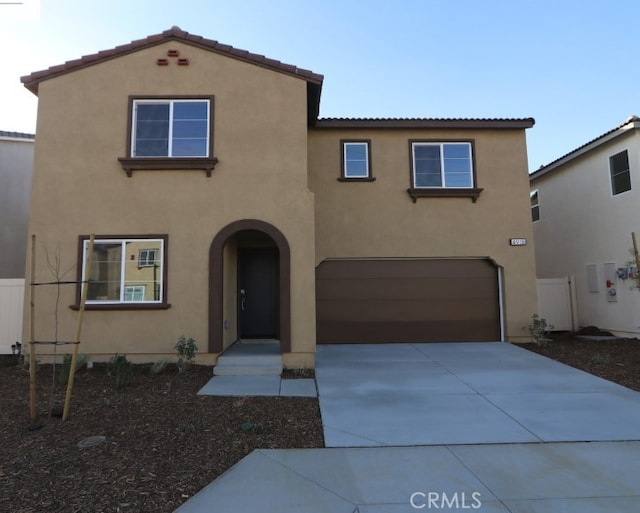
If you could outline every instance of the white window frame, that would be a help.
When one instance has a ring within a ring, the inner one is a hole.
[[[164,284],[164,268],[165,240],[161,238],[101,238],[94,240],[94,246],[98,244],[110,244],[114,245],[120,242],[122,249],[121,253],[120,272],[120,284],[119,288],[120,292],[119,299],[87,299],[85,304],[122,304],[126,305],[135,304],[163,304],[165,282]],[[130,287],[145,286],[145,284],[135,285],[126,285],[126,266],[127,260],[126,243],[159,243],[159,258],[155,259],[158,266],[157,275],[158,283],[153,285],[158,287],[158,300],[125,301],[125,288]],[[82,281],[87,279],[87,271],[86,267],[89,244],[89,239],[83,239]]]
[[[128,303],[135,302],[144,302],[146,291],[146,285],[126,285],[124,288],[124,293],[123,298],[125,298],[124,302]],[[126,297],[129,292],[132,296],[132,299],[126,301]],[[134,299],[137,294],[142,299]]]
[[[366,179],[371,177],[370,159],[370,145],[369,141],[342,141],[342,148],[343,178],[353,180]],[[347,159],[347,146],[364,146],[365,150],[365,160],[364,158],[366,173],[365,175],[350,175],[348,170],[349,168],[349,162],[356,162],[356,160],[350,159],[352,160]]]
[[[475,188],[475,182],[473,156],[473,146],[471,142],[465,141],[411,141],[412,175],[412,187],[418,189],[471,189]],[[468,147],[469,165],[469,171],[470,185],[466,186],[447,186],[446,183],[444,149],[446,145],[460,145]],[[442,186],[430,186],[418,185],[416,179],[416,159],[415,148],[419,146],[438,146],[440,149],[440,173]]]
[[[538,222],[540,219],[540,202],[539,189],[530,192],[531,214],[532,218],[532,222]],[[537,219],[534,215],[534,211],[537,212]],[[535,199],[535,204],[533,203]]]
[[[158,249],[140,249],[138,257],[138,268],[147,267],[151,267],[157,263],[158,257]],[[153,254],[153,259],[150,259],[148,255]],[[143,258],[143,254],[146,256]]]
[[[146,99],[134,99],[132,107],[131,132],[131,139],[130,144],[132,158],[208,158],[211,145],[211,100],[207,98],[177,99],[150,98]],[[207,107],[206,130],[206,150],[204,155],[181,155],[177,157],[173,155],[173,134],[174,106],[178,103],[206,103]],[[169,105],[168,134],[168,144],[167,155],[157,156],[144,156],[138,157],[136,148],[137,136],[137,107],[142,104],[165,104]]]

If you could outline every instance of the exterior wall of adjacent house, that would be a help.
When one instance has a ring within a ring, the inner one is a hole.
[[[310,186],[316,195],[315,211],[316,223],[316,265],[328,258],[369,258],[488,257],[502,268],[505,338],[511,341],[528,340],[521,328],[529,323],[536,306],[536,289],[533,238],[527,193],[526,143],[524,130],[402,129],[323,129],[310,130],[309,141]],[[475,203],[468,198],[418,198],[414,204],[406,191],[410,186],[410,139],[446,140],[473,140],[477,186],[484,189]],[[337,180],[341,172],[341,139],[370,139],[372,182],[341,182]],[[510,246],[509,238],[527,238],[527,246]]]
[[[25,278],[25,257],[27,245],[27,229],[34,148],[34,136],[18,135],[4,135],[0,134],[0,217],[2,221],[0,227],[0,279],[12,279]]]
[[[609,301],[604,264],[613,264],[615,269],[625,267],[631,260],[632,232],[640,233],[640,137],[637,130],[629,130],[626,134],[612,139],[580,156],[532,180],[531,191],[538,190],[540,220],[533,223],[536,248],[537,278],[553,278],[575,275],[578,323],[580,327],[593,325],[620,335],[633,336],[640,334],[640,291],[633,288],[634,280],[614,278],[617,301]],[[631,185],[631,190],[616,195],[612,195],[609,158],[624,150],[628,151]],[[587,266],[594,266],[597,272],[597,292],[590,287]]]
[[[86,310],[80,352],[110,355],[117,352],[149,360],[174,352],[173,347],[180,334],[196,339],[202,363],[212,362],[215,355],[206,355],[209,313],[209,250],[217,232],[237,220],[254,219],[273,225],[284,235],[291,249],[291,353],[285,355],[285,366],[312,366],[315,345],[314,265],[315,255],[314,195],[309,191],[307,173],[307,86],[304,80],[175,41],[147,48],[43,81],[39,84],[38,143],[35,156],[31,216],[28,232],[37,236],[36,280],[51,279],[45,255],[59,254],[60,272],[67,279],[76,277],[79,236],[94,233],[98,235],[168,234],[167,300],[171,305],[167,310],[112,311]],[[117,159],[126,156],[129,95],[169,97],[215,94],[213,152],[219,161],[210,179],[201,171],[136,171],[128,178]],[[51,340],[54,324],[55,287],[37,289],[37,339]],[[58,315],[60,340],[73,336],[77,313],[68,306],[75,303],[75,287],[62,288]],[[189,66],[157,66],[156,59],[166,56],[170,48],[189,60]],[[235,298],[230,291],[223,306],[228,326],[235,326]],[[223,282],[228,289],[235,283],[235,267],[226,264]],[[231,240],[224,249],[225,261],[234,259],[235,249]],[[232,327],[223,335],[225,348],[236,338]]]
[[[34,135],[9,132],[0,132],[0,309],[0,354],[11,354],[11,346],[21,340],[25,265],[25,257],[27,246],[27,230],[34,147]]]

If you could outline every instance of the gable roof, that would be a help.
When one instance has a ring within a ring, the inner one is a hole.
[[[184,31],[176,26],[164,32],[93,54],[87,55],[75,60],[68,61],[62,64],[21,77],[21,81],[27,89],[37,95],[40,82],[68,73],[126,55],[134,52],[170,41],[178,41],[228,57],[301,79],[307,82],[309,114],[309,119],[316,119],[318,114],[321,88],[324,76],[320,74],[272,59],[211,40]]]
[[[633,115],[627,118],[623,123],[599,136],[593,139],[546,165],[542,166],[537,170],[529,175],[530,182],[546,174],[559,168],[563,165],[595,149],[612,140],[627,134],[636,129],[640,129],[640,117]]]

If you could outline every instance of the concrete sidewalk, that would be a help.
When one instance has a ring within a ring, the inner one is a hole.
[[[640,510],[640,394],[509,344],[499,343],[353,345],[318,346],[316,376],[327,447],[331,449],[261,450],[253,452],[178,509],[180,513],[259,511],[266,513],[284,512],[391,513],[436,509],[465,509],[485,512],[552,513],[636,512]]]
[[[593,443],[521,444],[495,445],[279,450],[256,450],[178,509],[179,513],[227,513],[250,512],[279,513],[405,513],[433,510],[465,510],[486,513],[502,512],[523,513],[634,513],[640,510],[640,442],[599,442]]]

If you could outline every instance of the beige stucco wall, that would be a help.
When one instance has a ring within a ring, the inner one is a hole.
[[[39,89],[39,105],[31,216],[28,232],[38,235],[36,279],[51,278],[45,262],[45,252],[59,255],[61,271],[71,270],[64,278],[75,278],[79,234],[168,234],[168,311],[86,311],[81,352],[111,354],[118,352],[149,360],[165,353],[174,354],[173,347],[180,334],[195,338],[201,353],[207,349],[209,249],[214,236],[229,223],[242,219],[257,219],[274,225],[287,238],[291,251],[292,353],[285,360],[312,365],[315,342],[314,269],[314,199],[307,182],[307,142],[306,81],[225,57],[186,44],[166,43],[41,82]],[[220,160],[210,179],[202,171],[137,171],[128,179],[117,159],[126,156],[129,95],[215,95],[214,120],[214,156]],[[55,290],[37,289],[37,339],[52,339]],[[59,314],[60,338],[72,337],[77,313],[67,307],[74,302],[74,287],[62,288]],[[156,58],[165,57],[168,49],[176,49],[191,62],[188,66],[156,66]],[[225,286],[234,282],[235,268],[228,266]],[[229,313],[229,323],[235,323],[234,313]],[[227,300],[226,312],[233,310]]]
[[[310,184],[316,196],[316,265],[326,258],[473,257],[488,257],[503,267],[506,338],[511,341],[525,340],[523,329],[536,309],[536,295],[533,242],[529,206],[526,147],[524,130],[465,130],[453,129],[405,130],[317,129],[310,132],[309,148]],[[475,204],[468,198],[420,198],[414,204],[406,191],[410,186],[410,152],[409,143],[411,139],[438,140],[473,140],[478,187],[485,188]],[[339,182],[341,146],[340,139],[371,139],[371,160],[374,182],[350,183]],[[510,247],[509,238],[527,238],[528,246]]]
[[[593,325],[627,336],[638,336],[640,332],[640,292],[632,289],[632,280],[616,280],[617,302],[608,302],[604,272],[604,263],[613,263],[620,268],[633,259],[629,251],[632,246],[631,231],[640,236],[640,219],[638,208],[640,200],[640,135],[635,131],[607,143],[531,182],[531,190],[538,190],[540,213],[540,220],[533,223],[536,246],[537,273],[539,278],[553,278],[575,275],[578,327]],[[613,196],[611,190],[609,156],[628,150],[632,190]],[[586,266],[591,264],[597,266],[600,292],[589,292]]]

